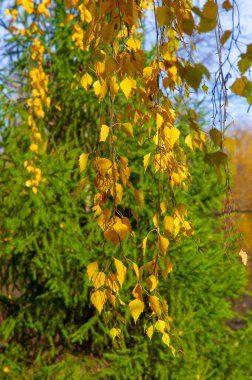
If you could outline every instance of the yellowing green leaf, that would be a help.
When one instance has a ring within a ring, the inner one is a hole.
[[[129,303],[129,308],[132,316],[135,322],[135,324],[143,310],[144,310],[144,305],[143,301],[139,300],[140,299],[135,299]]]
[[[147,242],[148,237],[147,236],[143,239],[142,243],[143,255],[145,255]]]
[[[110,128],[109,130],[109,127],[107,125],[103,124],[101,128],[100,135],[100,142],[105,142],[108,136]]]
[[[143,192],[136,189],[134,189],[134,196],[137,203],[140,208],[144,207],[143,206],[144,201],[144,197]]]
[[[92,84],[93,82],[93,80],[91,76],[87,73],[85,73],[82,77],[80,81],[80,84],[86,89],[84,90],[88,90]]]
[[[115,264],[117,272],[116,277],[117,275],[117,279],[121,286],[122,286],[122,285],[124,281],[127,270],[127,269],[120,260],[114,259]]]
[[[161,332],[161,333],[165,333],[164,332],[166,326],[165,321],[159,319],[155,324],[155,329]]]
[[[96,290],[96,291],[92,293],[90,299],[92,304],[95,306],[100,314],[105,304],[107,299],[105,291],[100,290]]]
[[[117,328],[112,328],[110,331],[111,337],[112,335],[113,341],[117,336],[118,338],[121,334],[121,329]]]
[[[217,18],[218,12],[218,6],[214,1],[210,0],[208,0],[205,4],[203,8],[203,10],[202,14],[205,19],[215,20]]]
[[[79,164],[80,172],[84,171],[86,167],[89,154],[84,153],[80,155],[79,160]]]
[[[98,272],[98,263],[99,262],[95,261],[90,263],[87,265],[87,271],[89,279],[90,282],[92,278],[95,273]]]
[[[134,136],[132,124],[128,122],[127,123],[123,123],[122,125],[122,129],[128,136],[132,137]]]
[[[149,153],[145,155],[143,161],[144,170],[145,172],[148,166],[151,155],[151,153]]]
[[[221,45],[223,46],[227,41],[230,37],[232,33],[232,31],[228,30],[226,30],[222,35],[220,39]]]
[[[230,153],[234,153],[235,151],[236,145],[235,140],[229,137],[226,137],[223,142],[224,147],[227,148]]]
[[[149,326],[146,332],[146,333],[150,340],[151,340],[152,336],[154,332],[154,328],[152,324],[151,326]]]
[[[163,333],[162,339],[163,343],[165,343],[169,348],[170,344],[170,338],[168,333]]]

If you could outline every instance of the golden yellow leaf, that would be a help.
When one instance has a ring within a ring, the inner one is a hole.
[[[231,137],[226,137],[223,142],[223,144],[225,147],[226,148],[227,148],[230,153],[234,153],[236,148],[236,144],[234,140],[235,139],[229,138]]]
[[[192,135],[190,134],[188,134],[185,139],[185,142],[191,150],[194,150],[193,145]]]
[[[103,124],[102,123],[100,134],[100,142],[105,142],[108,136],[110,128],[107,125]]]
[[[149,302],[150,302],[149,304],[152,311],[159,316],[161,313],[160,303],[158,297],[156,296],[149,296]]]
[[[95,272],[92,277],[93,285],[94,283],[94,288],[97,289],[103,286],[104,285],[106,276],[104,272]]]
[[[164,258],[165,270],[162,271],[163,276],[165,279],[172,270],[173,268],[173,265],[169,260],[165,259]]]
[[[106,294],[107,298],[113,307],[116,308],[116,298],[114,294],[113,295],[110,289],[106,289]]]
[[[95,306],[100,314],[105,304],[107,299],[105,291],[100,290],[96,290],[96,291],[92,293],[90,299],[92,304]]]
[[[149,289],[151,293],[157,286],[157,280],[156,276],[152,274],[152,275],[149,276],[146,281]]]
[[[141,48],[141,43],[139,39],[131,37],[131,38],[128,39],[126,43],[127,47],[128,47],[134,51],[135,52]]]
[[[165,230],[170,232],[171,233],[173,232],[174,226],[174,221],[172,217],[170,216],[165,216],[163,223],[164,225]]]
[[[161,235],[159,235],[159,248],[162,254],[166,254],[166,252],[168,248],[169,244],[169,240]]]
[[[143,239],[142,243],[143,255],[145,255],[147,242],[148,237],[147,236]]]
[[[133,318],[135,322],[135,324],[140,315],[143,311],[144,309],[144,305],[143,301],[139,300],[140,299],[136,299],[132,301],[128,304],[130,311]]]
[[[146,333],[150,340],[151,340],[152,336],[154,332],[154,328],[152,324],[151,326],[149,326],[146,332]]]
[[[120,260],[118,260],[114,258],[114,260],[117,272],[116,276],[118,281],[120,283],[121,287],[124,281],[127,270],[127,269]]]
[[[128,136],[132,137],[134,136],[132,124],[128,122],[127,123],[123,123],[122,125],[122,129]]]
[[[89,154],[85,153],[84,153],[80,155],[79,160],[79,165],[80,171],[81,173],[84,169],[85,170],[86,167]]]
[[[162,339],[163,343],[165,343],[169,348],[170,344],[170,338],[168,333],[163,333]]]
[[[96,81],[95,81],[93,85],[94,91],[97,97],[100,97],[98,98],[103,99],[105,96],[107,92],[107,86],[106,82],[99,83],[101,82],[98,80]]]
[[[158,129],[162,126],[163,122],[164,121],[162,116],[158,113],[157,113],[156,117],[156,121],[157,129]]]
[[[162,216],[166,211],[167,207],[167,206],[166,202],[162,202],[160,204],[160,208]]]
[[[161,333],[165,333],[164,332],[166,325],[165,321],[159,319],[155,324],[155,329],[161,332]]]
[[[90,263],[87,265],[87,271],[89,280],[90,282],[92,278],[95,273],[98,272],[98,263],[99,262],[95,261]]]
[[[123,92],[127,99],[129,98],[132,88],[132,79],[126,78],[120,83],[120,86]]]
[[[134,196],[137,203],[140,208],[144,207],[143,206],[144,201],[144,197],[143,192],[140,191],[136,189],[134,189]]]
[[[143,160],[144,172],[145,172],[148,166],[151,155],[151,153],[149,153],[145,155]]]
[[[157,227],[158,229],[158,217],[156,212],[153,216],[153,223],[156,229]]]
[[[113,77],[109,82],[109,87],[111,94],[112,99],[114,100],[119,88],[119,86],[116,82],[116,77]]]
[[[91,76],[87,73],[85,73],[82,77],[80,81],[80,84],[86,89],[84,90],[88,90],[92,84],[93,82],[93,80]]]
[[[113,341],[117,336],[118,338],[121,334],[121,329],[117,328],[112,328],[110,331],[111,337],[112,335]]]
[[[137,279],[139,280],[139,269],[136,263],[133,262],[132,265],[133,265],[133,269],[134,269]]]
[[[239,253],[239,255],[241,258],[244,265],[246,266],[247,264],[248,257],[246,252],[241,249]]]
[[[126,237],[129,232],[128,227],[126,224],[122,223],[122,220],[118,218],[117,219],[117,220],[113,227],[114,230],[120,238],[121,240],[125,240]]]

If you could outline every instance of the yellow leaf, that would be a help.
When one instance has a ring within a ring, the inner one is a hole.
[[[134,269],[137,279],[139,280],[139,269],[136,263],[133,262],[132,265],[133,265],[133,269]]]
[[[93,82],[93,80],[91,76],[87,73],[85,73],[82,77],[80,81],[80,84],[86,89],[84,90],[88,90],[92,84]]]
[[[158,7],[156,10],[156,15],[158,26],[161,27],[168,25],[171,22],[173,13],[172,10],[174,8],[169,7],[169,8],[164,6],[162,7]]]
[[[150,302],[149,304],[152,311],[159,316],[161,313],[160,303],[158,297],[156,296],[149,296],[149,302]]]
[[[226,137],[223,142],[223,144],[225,147],[226,148],[227,148],[230,153],[234,153],[235,152],[236,144],[234,140],[235,139],[229,138],[231,137]]]
[[[98,263],[99,262],[95,261],[90,263],[87,265],[87,271],[89,280],[90,282],[92,278],[95,273],[98,272]]]
[[[166,270],[162,271],[163,276],[165,279],[172,270],[173,268],[173,265],[169,260],[165,259],[164,258],[165,269]]]
[[[158,229],[158,217],[156,212],[153,217],[153,223],[156,229],[157,227]]]
[[[169,348],[170,344],[170,338],[168,333],[164,333],[162,337],[162,339],[163,343],[165,343]]]
[[[163,122],[163,117],[158,113],[157,112],[156,121],[157,129],[158,129],[162,126]]]
[[[146,332],[146,333],[150,340],[151,340],[154,330],[154,328],[152,324],[150,327],[149,325],[149,327]]]
[[[98,79],[97,81],[95,81],[93,85],[94,91],[97,97],[100,97],[98,98],[103,99],[105,96],[107,92],[107,86],[106,82],[102,82],[102,85]]]
[[[168,248],[169,244],[169,240],[161,235],[159,235],[159,248],[162,254],[166,254],[166,252]]]
[[[92,277],[92,279],[95,289],[97,289],[103,286],[104,285],[106,276],[104,272],[95,272]]]
[[[147,236],[143,239],[142,243],[143,255],[145,255],[147,242],[148,237]]]
[[[142,288],[140,284],[138,282],[132,291],[132,295],[136,298],[142,301]]]
[[[174,226],[174,221],[172,217],[170,216],[165,216],[163,223],[164,225],[165,230],[170,232],[171,233],[173,232]]]
[[[144,305],[143,301],[139,300],[140,299],[136,299],[132,301],[129,304],[130,311],[133,318],[135,322],[135,324],[140,315],[143,311],[144,309]]]
[[[130,37],[126,43],[127,47],[128,47],[134,51],[135,52],[141,48],[141,44],[140,40],[132,37],[131,38]]]
[[[114,76],[109,82],[109,87],[111,94],[112,99],[114,100],[115,97],[118,91],[119,87],[117,83],[116,84],[116,79]]]
[[[149,289],[151,293],[157,286],[157,279],[155,275],[150,275],[147,279],[146,281]]]
[[[84,169],[85,170],[86,167],[89,154],[84,153],[80,155],[79,160],[79,165],[80,171],[81,173]]]
[[[122,285],[124,281],[127,269],[120,260],[114,259],[115,264],[117,272],[116,277],[117,275],[117,279],[121,286],[122,286]]]
[[[135,199],[139,207],[142,208],[143,206],[144,201],[144,197],[143,192],[140,191],[136,189],[134,189],[134,193]]]
[[[120,83],[120,86],[123,92],[127,99],[129,98],[132,88],[132,79],[126,78]]]
[[[108,136],[110,128],[107,125],[103,124],[102,123],[100,134],[100,142],[105,142]]]
[[[149,153],[145,155],[143,161],[144,171],[145,173],[148,166],[151,155],[151,153]]]
[[[110,331],[111,337],[112,335],[113,340],[117,337],[121,335],[121,329],[117,328],[112,328]]]
[[[239,253],[239,255],[241,258],[244,265],[246,266],[247,264],[248,257],[246,252],[241,249]]]
[[[117,233],[121,240],[125,240],[126,237],[129,232],[128,226],[126,224],[122,223],[122,220],[118,218],[117,219],[117,220],[113,227],[114,231]]]
[[[116,298],[114,294],[113,295],[110,289],[106,289],[106,295],[109,301],[114,308],[116,308]]]
[[[96,291],[92,293],[90,299],[92,304],[95,306],[100,314],[105,304],[107,299],[105,291],[100,290],[96,290]]]
[[[165,321],[161,320],[158,320],[155,324],[155,329],[161,332],[161,333],[165,333],[164,332],[166,326]]]
[[[194,150],[193,145],[192,135],[190,134],[188,134],[185,139],[185,142],[191,150]]]
[[[163,215],[166,211],[167,207],[166,202],[161,202],[160,205],[161,214]]]
[[[122,129],[128,136],[133,137],[134,135],[133,131],[133,127],[132,127],[131,123],[130,123],[126,122],[128,123],[123,123],[122,125]]]

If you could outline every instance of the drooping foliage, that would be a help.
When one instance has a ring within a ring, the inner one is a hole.
[[[52,372],[78,379],[86,369],[111,378],[167,378],[167,362],[171,379],[229,375],[230,380],[249,372],[248,366],[232,367],[236,352],[234,338],[240,339],[224,323],[231,316],[230,301],[239,295],[244,284],[244,271],[231,250],[238,251],[231,241],[228,251],[222,252],[225,239],[221,225],[211,211],[220,208],[224,185],[218,185],[211,170],[202,160],[212,163],[218,173],[222,172],[221,164],[226,164],[230,141],[217,128],[211,131],[212,149],[207,152],[206,136],[201,127],[201,113],[185,109],[177,94],[188,95],[190,87],[197,91],[204,75],[208,76],[206,69],[185,59],[179,48],[196,32],[208,32],[216,27],[218,9],[214,2],[208,1],[202,11],[192,7],[190,2],[164,2],[162,6],[148,2],[126,1],[43,2],[16,1],[10,13],[11,50],[16,44],[20,49],[14,60],[6,88],[16,84],[15,91],[1,98],[1,145],[1,181],[2,185],[1,212],[1,302],[4,322],[1,332],[5,355],[2,363],[20,376],[50,378]],[[157,49],[145,55],[143,30],[140,22],[150,5],[156,19]],[[85,352],[85,359],[68,358],[77,366],[69,375],[67,354],[78,351]],[[31,365],[35,361],[36,369],[27,374],[20,362]],[[65,357],[66,364],[47,366],[57,358]],[[205,360],[209,357],[209,367],[205,368]],[[224,362],[220,367],[220,351]],[[24,30],[15,21],[23,22]],[[97,355],[93,361],[90,357],[91,353]]]

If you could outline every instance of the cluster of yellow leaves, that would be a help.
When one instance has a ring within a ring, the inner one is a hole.
[[[99,133],[99,143],[102,148],[106,146],[107,157],[102,157],[98,149],[91,165],[96,175],[94,181],[97,192],[94,197],[93,212],[98,224],[103,231],[105,240],[115,245],[120,244],[129,236],[133,236],[130,220],[122,215],[121,208],[117,207],[123,204],[126,188],[133,192],[136,202],[140,209],[144,207],[144,193],[134,187],[130,180],[131,171],[128,158],[120,155],[117,151],[117,140],[121,132],[128,138],[133,138],[136,134],[139,145],[149,144],[150,150],[143,158],[143,170],[145,174],[150,167],[160,190],[162,180],[173,191],[175,186],[186,189],[191,180],[185,153],[182,147],[180,131],[175,125],[175,113],[173,104],[167,94],[176,90],[179,86],[184,86],[187,92],[189,86],[197,91],[203,75],[208,75],[203,65],[192,65],[179,57],[178,51],[181,40],[184,44],[184,34],[191,36],[196,31],[205,32],[213,29],[217,22],[218,8],[214,1],[208,0],[201,11],[192,5],[191,1],[183,0],[178,2],[171,0],[163,0],[162,5],[153,7],[153,2],[148,0],[123,0],[119,2],[112,0],[84,0],[80,1],[68,0],[66,4],[69,11],[69,20],[75,19],[72,38],[74,43],[80,50],[92,52],[92,61],[80,80],[80,85],[87,91],[93,91],[100,102],[107,102],[109,106],[109,115],[102,116]],[[148,327],[147,334],[150,338],[155,330],[162,332],[162,341],[168,346],[170,345],[168,307],[166,301],[162,300],[157,291],[159,276],[166,278],[172,269],[172,265],[166,257],[170,238],[175,239],[180,234],[190,237],[193,233],[192,225],[186,218],[186,209],[184,205],[177,205],[172,216],[167,214],[174,210],[174,205],[169,204],[160,197],[153,216],[154,229],[157,235],[157,245],[151,261],[139,268],[134,262],[132,265],[137,281],[132,293],[135,298],[127,305],[135,322],[147,307],[151,310],[154,322]],[[154,11],[158,29],[157,56],[147,66],[141,40],[141,22],[144,12],[148,9]],[[95,289],[91,296],[92,302],[100,313],[109,298],[106,272],[99,272],[97,264],[92,263],[96,275],[90,275],[91,266],[88,266],[89,278]],[[192,150],[204,148],[206,136],[196,128],[194,123],[192,132],[186,138],[185,142]],[[123,121],[114,110],[115,100],[118,96],[125,102],[128,119]],[[80,157],[80,171],[85,171],[89,154],[84,152]],[[121,330],[114,326],[110,333],[114,340],[121,335]],[[139,259],[145,258],[148,235],[142,242],[143,254]],[[117,268],[117,275],[113,273],[113,287],[116,280],[121,285],[118,275],[123,272]],[[192,11],[200,17],[200,24],[196,25]],[[118,294],[111,287],[110,292]]]
[[[28,187],[30,187],[35,195],[38,191],[38,187],[41,182],[45,182],[40,168],[36,164],[40,147],[42,146],[42,136],[36,123],[36,119],[44,119],[44,107],[49,107],[51,103],[51,99],[48,95],[48,88],[49,76],[43,71],[44,47],[39,39],[36,35],[40,36],[44,33],[39,27],[37,22],[33,21],[29,27],[25,29],[16,28],[12,25],[14,21],[17,21],[19,12],[17,7],[21,6],[28,15],[35,14],[39,17],[49,17],[50,13],[48,9],[52,4],[52,0],[43,0],[38,6],[33,0],[16,0],[16,4],[12,10],[6,9],[6,15],[11,17],[9,30],[13,33],[17,34],[19,33],[23,36],[32,37],[32,41],[31,50],[32,50],[31,59],[34,61],[35,65],[30,71],[29,75],[31,83],[31,97],[27,100],[28,110],[28,124],[31,130],[31,141],[29,149],[33,154],[33,159],[24,162],[24,166],[29,174],[33,176],[24,184]]]

